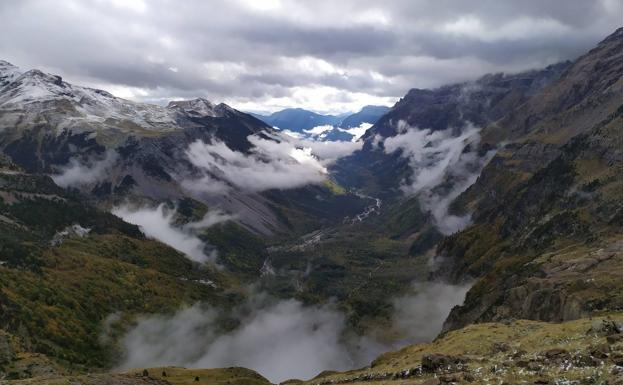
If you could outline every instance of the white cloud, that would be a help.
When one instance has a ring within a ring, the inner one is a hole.
[[[352,127],[347,129],[343,129],[341,128],[338,130],[348,133],[353,136],[352,141],[354,142],[360,139],[365,133],[373,124],[365,122],[363,122],[357,127]]]
[[[234,218],[219,211],[209,212],[205,215],[203,219],[197,222],[192,222],[180,227],[175,225],[175,218],[176,212],[167,208],[164,204],[161,204],[155,208],[145,207],[131,207],[127,205],[114,207],[111,212],[125,221],[129,223],[137,225],[146,236],[156,239],[170,246],[183,253],[189,258],[199,263],[210,262],[215,262],[216,256],[216,250],[212,249],[210,253],[206,254],[207,245],[195,235],[195,230],[207,228],[221,222]]]
[[[307,133],[314,136],[317,136],[323,133],[330,131],[334,128],[332,125],[322,125],[320,126],[316,126],[310,129],[305,130],[303,131]]]
[[[400,134],[385,139],[384,144],[385,152],[390,153],[401,150],[404,157],[408,158],[412,169],[412,174],[407,180],[403,181],[402,189],[408,194],[419,194],[420,201],[424,208],[431,212],[438,228],[443,234],[451,234],[465,227],[470,221],[470,216],[455,216],[448,213],[449,206],[453,200],[475,182],[481,170],[494,153],[492,151],[481,157],[475,151],[480,139],[479,129],[470,125],[464,128],[460,134],[455,136],[452,129],[441,131],[422,130],[408,126],[403,120],[396,125]],[[451,187],[438,188],[442,183],[447,181]]]
[[[55,183],[62,187],[87,185],[96,182],[101,179],[105,172],[113,166],[116,161],[118,156],[116,152],[110,150],[105,153],[104,158],[97,160],[92,160],[85,164],[81,163],[77,158],[71,158],[68,164],[60,168],[60,173],[51,176]]]
[[[285,141],[280,143],[254,137],[248,137],[255,146],[252,152],[248,154],[232,150],[224,143],[216,140],[209,144],[199,141],[192,143],[187,151],[188,158],[194,165],[207,171],[245,191],[260,191],[270,189],[285,189],[299,187],[309,184],[320,183],[325,179],[326,169],[312,155],[310,149],[296,148]]]
[[[320,141],[300,139],[300,140],[291,141],[298,146],[302,146],[306,148],[310,148],[312,153],[319,158],[320,161],[325,167],[333,163],[338,159],[349,155],[362,148],[363,144],[362,142],[332,141]]]
[[[213,308],[197,305],[181,310],[173,316],[152,316],[141,319],[136,326],[126,334],[121,343],[126,353],[120,369],[173,365],[198,368],[240,366],[254,369],[274,383],[292,378],[309,379],[324,370],[346,370],[366,365],[380,353],[415,342],[430,341],[440,331],[445,318],[453,306],[462,303],[467,287],[446,285],[439,283],[424,283],[417,286],[412,294],[402,296],[394,300],[395,313],[392,319],[392,335],[399,334],[403,338],[395,344],[382,343],[372,335],[387,334],[388,330],[373,330],[369,336],[356,336],[348,328],[345,315],[333,305],[304,306],[301,302],[292,299],[276,301],[261,294],[252,294],[246,303],[226,314],[240,321],[240,325],[233,330],[220,334],[217,320],[222,314]]]
[[[271,134],[265,133],[273,139],[266,139],[253,135],[247,137],[253,146],[248,154],[233,150],[224,143],[215,139],[210,143],[199,141],[192,143],[187,150],[187,155],[192,164],[207,174],[198,180],[187,180],[182,183],[187,189],[219,194],[227,191],[227,186],[218,179],[245,191],[256,192],[271,189],[289,189],[311,184],[318,184],[324,182],[327,173],[326,166],[338,158],[349,154],[361,147],[361,143],[337,142],[319,142],[294,138],[287,135]]]

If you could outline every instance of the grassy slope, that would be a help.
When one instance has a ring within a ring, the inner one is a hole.
[[[106,319],[112,314],[117,314],[116,322],[108,326],[113,337],[120,333],[137,314],[171,312],[183,305],[203,301],[218,306],[228,306],[241,297],[235,291],[236,283],[233,279],[212,268],[195,264],[173,249],[158,242],[144,238],[137,228],[83,203],[78,197],[68,196],[46,177],[19,173],[7,173],[5,168],[0,174],[0,287],[0,327],[19,338],[25,351],[44,353],[62,362],[85,367],[106,367],[116,358],[115,346],[102,344],[103,327]],[[50,243],[56,233],[73,224],[91,228],[91,232],[85,237],[69,236],[60,245],[54,246]],[[217,286],[208,285],[206,281],[211,281]]]
[[[601,318],[579,320],[562,323],[546,323],[534,321],[520,320],[507,323],[491,323],[477,324],[447,333],[431,343],[413,345],[395,352],[387,353],[378,358],[368,367],[343,373],[333,374],[310,380],[308,384],[367,383],[399,384],[410,383],[423,383],[431,378],[452,379],[459,383],[487,384],[496,383],[534,383],[538,380],[560,383],[564,381],[577,381],[581,384],[600,383],[607,379],[612,383],[619,383],[623,378],[620,374],[613,374],[614,363],[623,361],[623,339],[619,338],[619,343],[607,343],[607,332],[592,332],[593,324],[601,325],[602,319],[615,319],[621,321],[623,314],[618,313]],[[419,371],[423,356],[430,354],[439,354],[463,358],[466,366],[463,370],[439,370],[435,372]],[[596,358],[595,347],[601,347],[608,355]],[[552,349],[562,349],[566,352],[554,358]],[[405,370],[411,371],[405,376]]]

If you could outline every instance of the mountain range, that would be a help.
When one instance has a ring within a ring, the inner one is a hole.
[[[353,113],[345,113],[338,115],[324,115],[300,108],[291,108],[278,111],[268,115],[252,114],[267,124],[282,130],[286,130],[296,135],[326,141],[356,141],[364,134],[366,130],[378,121],[389,109],[389,107],[368,105],[363,107],[360,111]]]
[[[205,341],[265,357],[276,340],[321,341],[306,358],[325,355],[331,368],[308,380],[310,384],[363,383],[489,383],[494,379],[510,383],[619,383],[623,364],[623,213],[621,191],[623,160],[623,28],[577,59],[515,74],[489,74],[475,80],[431,89],[412,89],[390,109],[369,106],[350,116],[326,116],[291,108],[266,117],[248,114],[204,99],[172,101],[166,107],[127,101],[103,91],[66,83],[61,77],[0,62],[0,371],[6,380],[30,379],[38,383],[135,384],[193,383],[207,379],[216,383],[264,384],[288,379],[240,368],[206,370],[178,368],[216,362],[238,366],[203,346]],[[284,132],[306,133],[327,125],[325,132],[297,137]],[[368,123],[359,140],[349,131]],[[265,330],[271,319],[280,327],[274,335]],[[333,130],[352,136],[331,138]]]

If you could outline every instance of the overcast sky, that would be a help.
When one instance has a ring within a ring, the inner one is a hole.
[[[105,89],[118,96],[162,104],[172,99],[203,97],[249,111],[270,111],[285,107],[296,106],[327,112],[355,110],[366,104],[392,104],[412,87],[426,88],[473,78],[492,71],[514,71],[538,67],[581,54],[622,24],[623,0],[386,0],[227,0],[153,0],[34,1],[0,1],[0,57],[25,69],[38,68],[64,76],[69,81]]]

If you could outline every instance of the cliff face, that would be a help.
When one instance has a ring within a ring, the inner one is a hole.
[[[548,86],[501,120],[487,127],[483,132],[485,144],[506,142],[484,170],[478,180],[453,204],[455,211],[473,211],[474,225],[444,240],[439,247],[439,252],[447,262],[444,273],[454,281],[469,276],[480,278],[467,297],[465,305],[454,310],[445,324],[448,330],[474,322],[512,318],[525,318],[554,321],[567,320],[604,309],[618,309],[623,305],[623,258],[621,254],[622,224],[621,190],[623,163],[623,31],[618,30],[594,49],[574,62],[559,80]]]

